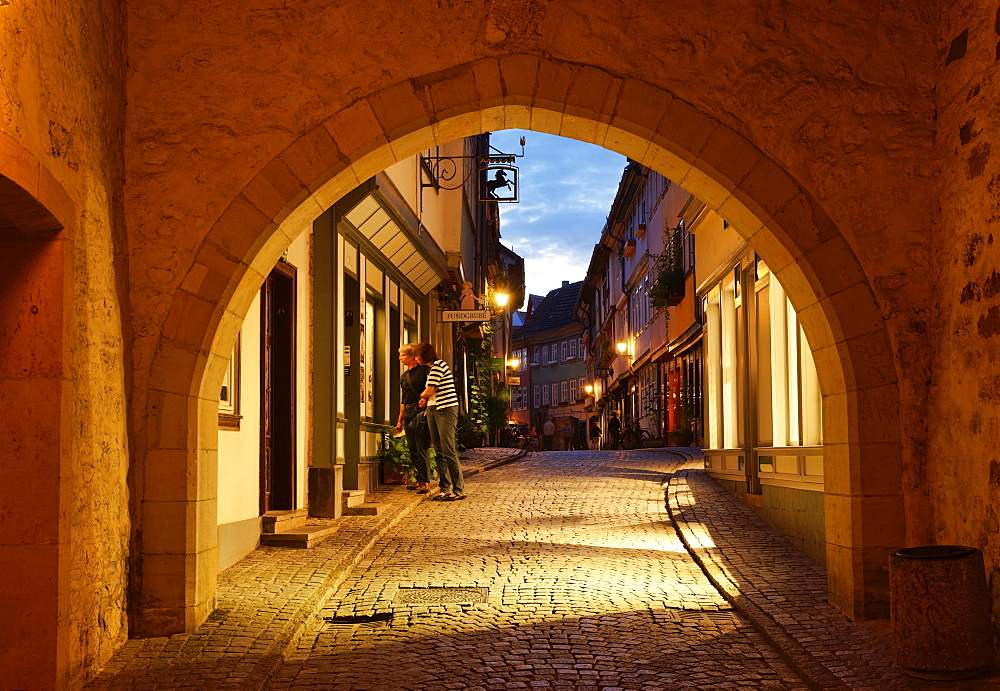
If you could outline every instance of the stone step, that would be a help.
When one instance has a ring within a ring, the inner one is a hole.
[[[364,490],[345,490],[343,493],[343,506],[345,510],[349,508],[360,506],[361,504],[365,503],[366,493]]]
[[[308,519],[308,509],[304,509],[287,510],[266,512],[261,519],[261,532],[267,534],[285,532],[289,530],[299,528],[305,525]]]
[[[261,533],[261,545],[295,548],[310,548],[326,537],[336,532],[339,528],[326,525],[307,525],[291,530],[275,533]]]
[[[363,503],[358,505],[345,507],[343,511],[343,515],[357,515],[376,516],[380,515],[385,508],[385,504]]]

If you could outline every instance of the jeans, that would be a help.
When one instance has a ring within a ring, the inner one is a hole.
[[[427,435],[414,433],[409,429],[408,424],[413,417],[419,412],[419,407],[414,404],[405,406],[403,419],[406,441],[411,460],[416,470],[416,482],[421,483],[428,483],[430,479],[430,462],[429,458],[430,440]]]
[[[431,441],[436,453],[439,478],[439,485],[442,492],[464,493],[464,481],[456,447],[456,432],[458,416],[458,406],[452,406],[439,410],[434,406],[427,406],[427,412]]]

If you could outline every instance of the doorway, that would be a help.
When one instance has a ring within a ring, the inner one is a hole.
[[[261,432],[260,475],[260,513],[295,509],[296,412],[295,407],[295,378],[296,268],[286,262],[279,262],[265,280],[261,295],[262,314],[261,325]]]

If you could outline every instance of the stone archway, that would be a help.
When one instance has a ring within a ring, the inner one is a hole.
[[[824,401],[828,561],[831,601],[852,618],[880,616],[887,603],[885,551],[904,542],[897,384],[890,338],[867,277],[844,236],[805,188],[745,137],[660,88],[585,65],[526,55],[479,60],[383,88],[359,99],[306,132],[264,165],[230,202],[205,237],[172,300],[149,375],[145,417],[146,447],[141,449],[142,595],[136,630],[144,634],[160,634],[192,629],[213,609],[215,585],[216,392],[242,319],[268,270],[298,231],[354,186],[398,160],[439,143],[492,129],[521,128],[562,135],[615,150],[659,171],[711,205],[740,230],[785,286],[814,350]]]
[[[0,131],[0,261],[4,268],[0,276],[0,389],[0,504],[3,508],[3,534],[0,538],[0,569],[7,575],[3,608],[5,625],[0,633],[0,665],[8,684],[30,686],[42,679],[60,679],[68,668],[70,656],[69,636],[56,636],[56,631],[68,626],[70,578],[65,547],[72,509],[71,434],[74,395],[71,345],[65,335],[71,315],[72,251],[71,239],[77,213],[69,195],[35,156]]]

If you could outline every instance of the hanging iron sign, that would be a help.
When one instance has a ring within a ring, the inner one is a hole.
[[[506,203],[518,203],[518,168],[513,165],[514,156],[491,156],[484,159],[480,172],[480,189],[479,200]]]

